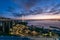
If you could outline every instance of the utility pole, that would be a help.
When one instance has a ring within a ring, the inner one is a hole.
[[[24,17],[26,16],[22,15],[22,22],[24,22]]]
[[[5,31],[4,26],[5,28],[5,23],[3,21],[2,25],[3,23],[3,34]]]

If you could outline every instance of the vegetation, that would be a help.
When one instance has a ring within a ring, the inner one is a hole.
[[[34,31],[29,30],[29,27],[26,26],[21,24],[17,24],[16,26],[12,26],[14,27],[10,29],[10,34],[15,35],[26,36],[34,36],[38,35],[38,32],[33,30]]]
[[[10,28],[10,30],[9,34],[13,35],[26,36],[39,36],[48,37],[52,37],[57,36],[59,35],[53,32],[52,31],[52,30],[42,28],[34,27],[33,26],[29,27],[25,25],[21,24],[16,24],[18,25],[13,26],[13,28]]]

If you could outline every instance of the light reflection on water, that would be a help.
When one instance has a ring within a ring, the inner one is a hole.
[[[29,25],[39,26],[43,26],[47,28],[47,27],[52,26],[60,27],[60,21],[28,21],[28,25],[31,26]]]

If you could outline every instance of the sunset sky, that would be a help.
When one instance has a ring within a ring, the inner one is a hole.
[[[38,14],[36,15],[31,15],[20,17],[16,18],[19,19],[27,20],[32,19],[60,19],[60,15],[43,15],[39,14],[41,15]]]
[[[0,16],[10,18],[22,19],[20,18],[25,19],[60,19],[60,0],[0,0]]]

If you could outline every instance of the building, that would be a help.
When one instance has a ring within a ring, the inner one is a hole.
[[[9,32],[9,28],[13,27],[12,26],[12,22],[13,23],[11,19],[2,17],[0,17],[0,34],[8,34]]]

